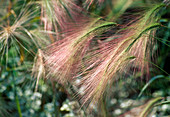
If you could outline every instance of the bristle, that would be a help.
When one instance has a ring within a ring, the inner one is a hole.
[[[59,39],[59,32],[65,30],[67,27],[67,23],[70,22],[74,22],[75,16],[79,16],[77,15],[83,10],[73,2],[75,1],[73,0],[68,0],[70,1],[64,0],[44,0],[40,2],[41,6],[41,20],[44,24],[44,30],[46,31],[50,31],[55,30],[57,36],[58,36],[56,40],[55,38],[50,35],[52,39],[52,42],[54,42]]]
[[[85,5],[84,3],[85,6],[88,10],[89,8],[94,2],[100,5],[106,0],[85,0],[85,3],[84,1]]]
[[[34,78],[38,78],[37,79],[35,87],[35,93],[38,89],[38,86],[40,78],[45,77],[45,72],[44,59],[44,55],[41,49],[38,49],[38,51],[34,61],[34,64],[32,70],[32,75]]]

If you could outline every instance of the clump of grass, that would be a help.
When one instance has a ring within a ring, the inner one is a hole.
[[[155,31],[160,25],[161,24],[157,23],[159,16],[156,15],[159,11],[164,5],[160,4],[162,5],[157,5],[151,8],[142,15],[136,19],[133,23],[127,26],[124,30],[119,32],[118,34],[115,34],[111,37],[115,37],[110,41],[105,43],[102,43],[99,50],[95,51],[92,55],[92,57],[95,57],[97,53],[97,60],[94,60],[93,64],[88,67],[84,72],[85,73],[81,76],[83,77],[81,82],[82,87],[85,87],[84,93],[82,97],[81,98],[82,103],[84,104],[92,101],[97,102],[101,100],[107,86],[111,85],[114,80],[115,80],[122,74],[130,73],[131,70],[134,69],[134,73],[137,71],[141,71],[143,75],[149,74],[149,63],[151,56],[152,49],[154,41],[154,35]],[[86,59],[89,61],[92,59]]]
[[[46,56],[45,57],[45,62],[48,67],[48,69],[49,73],[47,75],[51,77],[56,77],[56,80],[60,82],[62,84],[69,81],[70,82],[75,75],[75,74],[79,72],[79,69],[77,69],[81,64],[83,57],[89,48],[89,45],[92,39],[97,35],[103,32],[104,32],[114,26],[116,24],[113,22],[107,22],[103,21],[99,18],[87,19],[86,17],[86,20],[81,20],[78,23],[71,25],[71,27],[68,34],[65,35],[67,35],[64,39],[60,40],[53,44],[48,47],[45,51]],[[80,26],[79,23],[84,25],[82,25]]]
[[[30,53],[31,53],[28,49],[26,45],[25,44],[29,45],[31,48],[32,44],[33,44],[38,47],[37,41],[35,39],[32,35],[30,31],[30,30],[27,29],[27,24],[35,17],[36,11],[32,12],[33,11],[29,10],[30,7],[28,6],[24,8],[23,8],[19,14],[20,15],[15,16],[15,20],[10,20],[9,21],[10,17],[7,18],[7,22],[1,24],[0,27],[0,52],[1,54],[6,56],[6,59],[8,59],[8,51],[11,46],[14,46],[19,55],[23,55],[22,54],[21,50],[23,49]],[[1,60],[3,57],[4,56],[1,56]]]
[[[41,9],[41,18],[40,18],[44,25],[44,30],[47,31],[54,31],[56,34],[55,38],[53,35],[49,34],[50,38],[51,38],[51,42],[55,42],[55,41],[60,39],[60,32],[67,28],[67,23],[71,22],[75,20],[75,16],[78,16],[79,14],[82,10],[79,6],[78,7],[74,1],[74,0],[43,0],[36,2],[36,3],[40,5]]]

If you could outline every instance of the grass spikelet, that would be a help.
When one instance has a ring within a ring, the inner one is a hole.
[[[82,65],[80,64],[84,55],[88,49],[89,47],[90,41],[97,35],[106,31],[115,25],[115,23],[111,22],[107,22],[103,21],[99,18],[96,19],[94,19],[84,20],[78,23],[82,24],[84,25],[80,25],[77,23],[71,26],[71,29],[67,37],[57,42],[56,42],[46,49],[46,58],[45,56],[46,61],[46,65],[48,65],[49,72],[48,75],[50,77],[55,77],[57,81],[58,81],[62,84],[63,84],[69,80],[70,82],[71,78],[75,75],[73,74],[79,71],[76,71],[77,66]]]
[[[35,14],[36,11],[33,11],[29,10],[29,6],[24,7],[26,8],[21,9],[19,16],[18,14],[16,20],[8,20],[11,17],[8,17],[4,19],[4,23],[0,25],[0,51],[1,55],[4,55],[8,58],[7,56],[8,54],[8,50],[11,46],[15,46],[16,47],[16,51],[20,54],[20,50],[21,48],[26,50],[26,51],[30,52],[25,45],[26,44],[30,46],[33,44],[35,44],[37,47],[36,41],[33,37],[30,32],[26,27],[27,23],[31,21],[34,18]],[[19,45],[20,48],[18,48]],[[16,17],[15,15],[14,17]],[[16,46],[17,44],[18,46]],[[0,56],[2,57],[4,56]],[[7,19],[7,22],[6,20]]]
[[[110,37],[110,38],[114,38],[110,41],[102,43],[99,50],[93,52],[92,58],[90,58],[86,59],[87,63],[92,60],[93,60],[93,57],[98,58],[97,60],[93,61],[93,64],[88,67],[84,72],[82,76],[81,86],[86,88],[85,89],[83,93],[85,93],[81,96],[81,100],[83,104],[86,104],[92,101],[93,102],[98,102],[102,97],[105,91],[107,86],[111,85],[113,81],[118,79],[120,75],[122,75],[127,73],[131,73],[133,67],[134,71],[141,71],[143,75],[148,74],[149,70],[149,63],[152,49],[154,40],[154,34],[155,30],[161,25],[157,23],[159,16],[157,16],[158,11],[164,6],[160,5],[156,5],[144,14],[139,18],[136,18],[137,20],[122,31]]]
[[[55,30],[56,33],[59,39],[59,31],[63,31],[67,26],[66,24],[71,21],[71,22],[74,21],[74,16],[78,15],[78,12],[81,11],[81,8],[76,5],[73,0],[43,0],[39,2],[38,2],[41,6],[41,21],[43,22],[44,26],[44,30],[46,31],[50,31]],[[50,34],[52,42],[54,42],[56,39],[51,35]]]
[[[38,49],[38,51],[34,61],[34,64],[32,70],[32,76],[35,78],[37,78],[35,89],[35,93],[38,89],[38,84],[41,77],[45,77],[45,69],[44,62],[43,58],[44,60],[44,55],[41,49]]]

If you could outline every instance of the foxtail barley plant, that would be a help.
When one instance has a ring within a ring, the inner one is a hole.
[[[150,57],[152,50],[152,49],[154,42],[154,35],[155,31],[160,25],[161,24],[157,23],[157,18],[156,14],[162,6],[163,5],[156,5],[156,6],[147,11],[143,16],[139,16],[133,23],[129,25],[123,30],[116,34],[114,34],[115,37],[112,36],[107,38],[113,38],[111,41],[102,43],[103,47],[102,44],[100,48],[96,53],[95,51],[93,56],[97,56],[96,54],[100,54],[96,57],[100,60],[95,60],[93,64],[94,65],[90,65],[90,68],[86,69],[85,74],[86,74],[82,79],[82,84],[85,88],[84,94],[82,98],[83,102],[87,102],[88,100],[92,100],[97,101],[101,98],[105,91],[106,87],[119,77],[117,76],[119,75],[128,73],[132,70],[131,68],[135,69],[132,71],[141,71],[142,74],[148,74],[149,70],[149,65],[148,61],[151,61]]]
[[[161,39],[157,38],[157,29],[164,27],[159,21],[166,12],[166,10],[169,6],[169,1],[167,0],[162,1],[160,0],[155,1],[135,0],[37,0],[26,0],[22,8],[19,13],[10,8],[10,4],[14,3],[18,4],[22,1],[18,0],[20,2],[12,2],[8,1],[9,3],[7,15],[0,19],[0,47],[1,61],[6,58],[6,63],[8,63],[8,52],[13,46],[20,57],[20,60],[17,66],[23,63],[27,56],[24,52],[28,52],[34,59],[32,70],[32,77],[36,78],[35,89],[37,93],[39,82],[41,78],[48,79],[61,85],[65,88],[70,88],[75,91],[73,92],[81,107],[85,105],[94,104],[100,104],[109,88],[110,87],[121,78],[125,78],[132,75],[134,76],[140,72],[140,78],[147,80],[151,77],[150,73],[150,69],[157,65],[151,63],[154,58],[155,47],[157,40],[161,41]],[[163,42],[169,47],[169,46],[164,40]],[[144,113],[141,117],[146,114]]]

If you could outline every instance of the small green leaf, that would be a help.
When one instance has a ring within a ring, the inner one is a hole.
[[[138,39],[145,33],[148,31],[154,29],[152,28],[156,28],[162,25],[158,24],[160,23],[157,23],[153,24],[144,29],[134,40],[128,47],[125,51],[127,52],[133,45],[137,40]]]
[[[158,106],[166,104],[170,104],[170,101],[165,101],[161,102],[155,105],[156,106]]]
[[[155,103],[156,103],[164,98],[160,97],[156,97],[158,98],[153,99],[150,101],[149,101],[147,105],[144,109],[140,114],[139,117],[147,117],[147,116],[152,108],[154,107]]]
[[[155,81],[155,80],[165,78],[165,79],[169,79],[170,81],[170,77],[166,77],[162,75],[158,75],[154,77],[142,88],[142,89],[139,95],[138,94],[138,98],[141,97],[141,96],[143,93],[148,87],[149,86],[151,86],[149,85]]]

